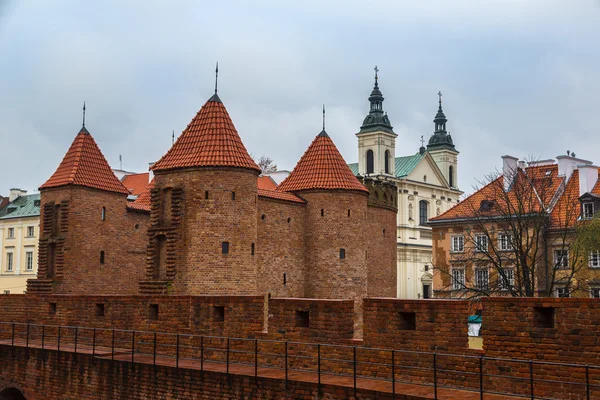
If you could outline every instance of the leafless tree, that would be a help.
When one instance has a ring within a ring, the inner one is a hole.
[[[268,173],[275,172],[277,171],[277,166],[271,158],[267,156],[263,155],[256,159],[255,157],[255,161],[261,169],[263,174],[264,173]]]

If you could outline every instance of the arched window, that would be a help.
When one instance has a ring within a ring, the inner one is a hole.
[[[428,202],[424,200],[419,201],[419,205],[420,225],[424,225],[427,223],[428,217]]]
[[[375,172],[374,171],[374,155],[373,151],[369,149],[366,154],[367,161],[367,165],[366,172],[367,174]]]
[[[454,179],[453,175],[454,171],[453,166],[449,166],[449,183],[450,187],[454,187]]]
[[[390,154],[389,150],[386,150],[385,153],[385,173],[388,174],[390,173],[390,167],[389,169],[390,159]]]

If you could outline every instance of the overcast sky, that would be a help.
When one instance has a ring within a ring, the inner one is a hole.
[[[215,61],[219,61],[219,92],[250,154],[271,156],[280,168],[291,170],[321,128],[321,104],[327,106],[327,130],[348,163],[357,161],[357,132],[368,109],[367,98],[373,86],[373,67],[378,64],[385,108],[397,134],[396,156],[414,154],[419,148],[421,134],[427,139],[432,133],[438,90],[442,91],[448,126],[459,152],[458,183],[466,193],[485,175],[500,166],[502,154],[533,158],[549,158],[569,151],[600,164],[600,0],[465,0],[411,1],[406,0],[198,1],[76,1],[0,0],[0,142],[1,156],[0,193],[5,195],[12,186],[36,190],[55,170],[81,126],[81,109],[84,99],[87,105],[87,126],[113,168],[119,168],[119,154],[123,159],[123,169],[142,172],[169,149],[173,128],[177,137],[213,92]]]

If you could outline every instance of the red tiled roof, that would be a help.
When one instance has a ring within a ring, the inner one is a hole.
[[[274,199],[294,202],[299,203],[305,203],[305,201],[291,193],[272,190],[260,189],[259,187],[258,192],[258,197],[264,197]]]
[[[271,177],[267,176],[260,176],[259,175],[257,185],[258,183],[258,189],[272,190],[276,190],[277,185],[273,179]]]
[[[580,214],[579,193],[579,170],[574,170],[571,177],[567,183],[563,193],[551,212],[551,228],[562,228],[571,227],[575,225]]]
[[[505,215],[509,210],[520,210],[524,212],[536,212],[549,207],[554,199],[564,180],[563,177],[558,176],[558,167],[555,163],[551,165],[535,166],[520,169],[513,184],[506,195],[504,191],[503,175],[498,177],[441,215],[431,218],[430,221],[436,221],[473,218],[477,217]],[[480,210],[481,203],[485,200],[494,202],[492,208],[485,212]],[[528,208],[524,211],[523,207]]]
[[[333,142],[326,132],[322,131],[313,141],[299,161],[289,176],[277,187],[277,191],[297,192],[298,191],[314,189],[338,189],[359,191],[368,193],[368,189],[365,188],[355,176],[350,169]]]
[[[154,186],[154,178],[152,181],[146,185],[146,187],[143,191],[137,198],[137,199],[127,206],[128,208],[136,210],[145,211],[150,212],[151,204],[151,190]]]
[[[83,127],[75,138],[72,144],[55,172],[39,189],[43,189],[68,185],[77,185],[89,187],[107,191],[128,194],[128,190],[123,185],[115,175],[109,165],[90,133]]]
[[[225,107],[215,93],[204,105],[188,125],[175,143],[163,157],[150,168],[154,171],[160,171],[180,168],[212,166],[237,167],[261,171],[257,165],[248,153],[241,140]]]
[[[591,192],[592,193],[598,195],[600,195],[600,169],[599,167],[598,172],[599,177],[594,187]]]
[[[149,183],[149,173],[140,173],[138,174],[132,174],[124,176],[122,180],[123,185],[128,189],[130,194],[138,196],[142,193]]]

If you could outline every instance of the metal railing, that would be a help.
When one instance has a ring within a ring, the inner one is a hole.
[[[232,368],[238,368],[237,373],[251,375],[256,379],[260,376],[259,369],[281,369],[286,389],[292,374],[316,374],[319,393],[327,376],[348,377],[348,386],[353,387],[355,395],[358,388],[370,380],[388,381],[395,399],[398,383],[430,387],[436,400],[443,389],[460,389],[480,393],[480,400],[487,394],[518,396],[533,399],[585,399],[600,398],[600,366],[488,357],[437,352],[414,351],[250,338],[242,338],[147,331],[0,322],[0,344],[10,344],[14,352],[14,347],[40,348],[44,359],[48,350],[61,352],[84,353],[113,360],[202,370],[218,370],[230,374]]]

